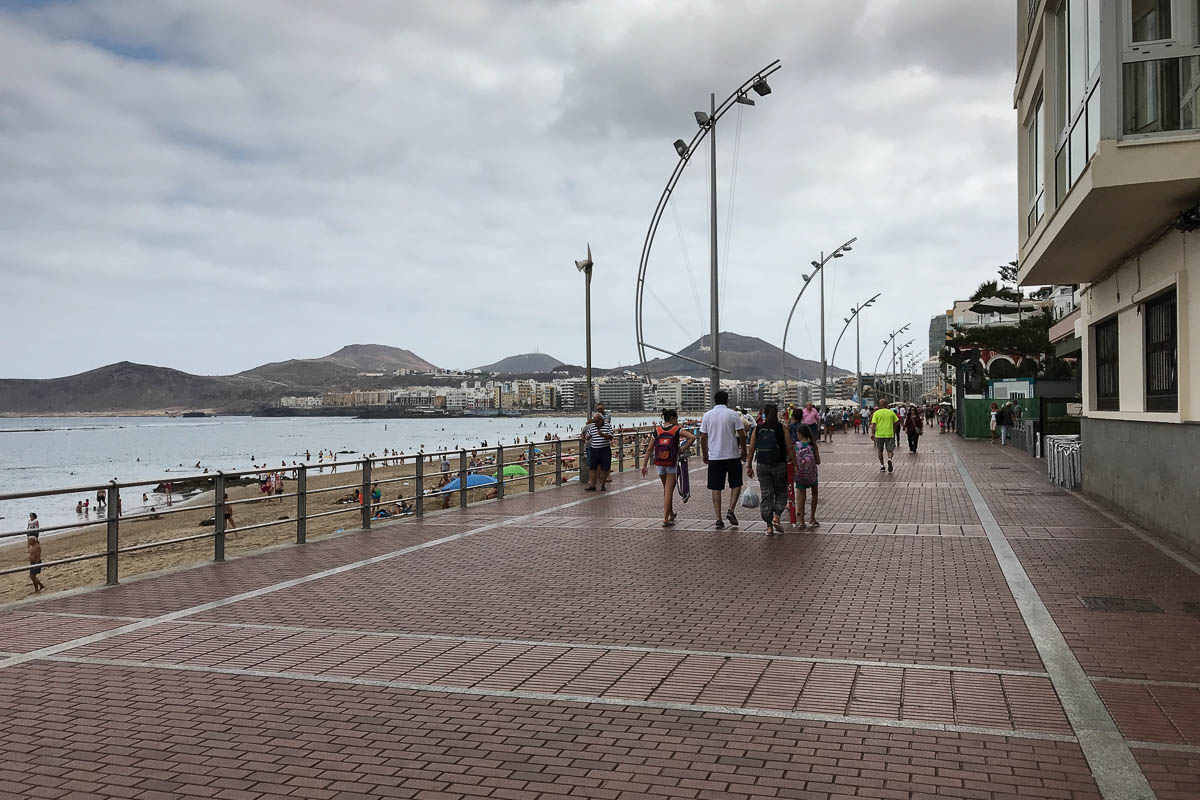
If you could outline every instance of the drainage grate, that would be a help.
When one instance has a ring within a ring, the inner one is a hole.
[[[1183,601],[1182,606],[1185,613],[1200,615],[1200,602],[1192,601]]]
[[[1131,598],[1098,596],[1081,596],[1080,600],[1087,609],[1097,611],[1116,612],[1161,613],[1164,611],[1152,601],[1139,598]]]

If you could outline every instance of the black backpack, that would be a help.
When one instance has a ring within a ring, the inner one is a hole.
[[[778,464],[787,461],[786,443],[783,433],[782,425],[771,426],[761,425],[756,428],[755,441],[755,461],[761,464]]]

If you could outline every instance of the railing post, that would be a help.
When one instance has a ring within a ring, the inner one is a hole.
[[[587,459],[588,447],[586,439],[576,439],[577,460],[579,471],[579,480],[581,485],[590,482],[590,470]]]
[[[554,439],[555,482],[556,487],[560,487],[563,483],[562,456],[562,443],[560,439]]]
[[[214,561],[222,563],[225,559],[225,476],[219,471],[214,479]]]
[[[424,510],[424,462],[425,460],[423,451],[419,451],[417,457],[415,475],[415,516],[419,518],[423,516]]]
[[[528,491],[531,493],[536,490],[536,483],[537,467],[535,449],[535,445],[531,443],[528,448],[527,453],[529,467],[528,482]]]
[[[371,526],[372,512],[372,501],[370,493],[371,487],[371,464],[369,459],[364,458],[362,462],[362,486],[361,493],[362,529],[369,529]]]
[[[118,512],[120,504],[119,491],[114,482],[106,489],[107,521],[106,583],[113,586],[119,582],[119,516]]]
[[[617,440],[619,453],[618,456],[618,473],[622,473],[624,471],[625,449],[626,441],[624,433],[617,433]]]
[[[296,530],[296,540],[299,545],[306,542],[306,522],[307,518],[306,499],[306,464],[301,464],[296,473],[296,513],[297,517]]]
[[[467,492],[468,488],[467,457],[466,449],[460,449],[459,460],[459,479],[460,483],[459,492],[459,504],[462,509],[467,508],[468,502],[468,496]]]
[[[506,485],[504,471],[504,448],[502,444],[496,448],[496,452],[497,482],[497,499],[503,499]]]

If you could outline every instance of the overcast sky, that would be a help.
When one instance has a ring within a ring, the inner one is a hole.
[[[90,0],[86,2],[0,3],[0,333],[0,377],[52,377],[127,359],[205,374],[233,373],[269,361],[324,355],[350,342],[405,347],[440,366],[469,367],[535,349],[576,364],[583,362],[582,279],[572,264],[592,244],[594,360],[599,367],[635,362],[634,299],[638,259],[653,207],[677,159],[671,143],[696,132],[693,114],[775,58],[783,60],[769,97],[726,115],[718,129],[723,329],[778,343],[805,264],[854,235],[861,239],[852,254],[827,269],[829,349],[850,305],[882,291],[881,303],[863,315],[863,369],[870,369],[888,330],[910,322],[923,354],[929,318],[970,292],[1016,252],[1013,4],[954,0],[475,2],[244,0]],[[691,162],[657,236],[647,281],[646,339],[679,350],[708,329],[707,151]],[[805,358],[818,356],[816,287],[802,301],[787,349]],[[836,358],[853,370],[853,327]]]

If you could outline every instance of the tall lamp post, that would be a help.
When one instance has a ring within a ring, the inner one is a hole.
[[[907,330],[911,327],[911,323],[893,331],[889,334],[888,338],[884,340],[883,345],[874,365],[872,371],[875,376],[876,382],[876,392],[878,395],[878,390],[879,384],[877,371],[880,359],[886,351],[889,344],[893,344],[896,337]]]
[[[845,324],[835,344],[830,361],[835,361],[838,347],[851,321],[855,321],[856,329],[856,391],[859,397],[859,405],[862,406],[861,373],[861,362],[859,316],[862,310],[872,305],[881,296],[881,292],[868,300],[850,309],[850,316],[844,319]]]
[[[897,389],[898,375],[897,371],[901,366],[902,362],[900,360],[903,355],[903,351],[914,343],[916,339],[912,339],[897,347],[893,339],[893,355],[891,364],[892,382],[893,389],[892,394],[893,399],[901,399],[900,394],[895,390]]]
[[[575,264],[578,270],[585,275],[585,310],[586,382],[587,399],[584,412],[590,416],[594,408],[593,397],[590,298],[590,289],[593,267],[593,261],[589,242],[587,246],[587,255],[584,261],[576,260]],[[581,485],[590,480],[589,468],[581,446],[578,459],[580,472],[579,479]]]
[[[635,317],[639,354],[648,380],[646,349],[650,349],[710,368],[712,372],[712,389],[713,395],[719,388],[720,373],[730,371],[719,366],[719,319],[717,235],[716,158],[715,146],[716,122],[735,105],[754,106],[756,101],[750,96],[751,91],[761,98],[773,92],[766,79],[780,69],[780,62],[775,60],[743,82],[737,89],[718,105],[714,94],[710,94],[710,108],[708,112],[696,111],[694,117],[699,129],[690,142],[678,139],[673,143],[679,159],[658,201],[645,238],[639,266],[635,308]],[[710,153],[710,283],[711,364],[672,351],[651,345],[644,340],[643,304],[646,275],[650,253],[658,226],[684,169],[705,136],[709,139]]]
[[[587,400],[585,409],[589,414],[593,408],[593,390],[591,334],[590,295],[590,286],[592,278],[593,262],[590,250],[590,243],[588,243],[586,260],[575,260],[576,268],[585,275],[585,324]]]
[[[823,270],[826,264],[835,259],[844,257],[845,253],[852,251],[852,246],[858,239],[854,237],[838,247],[827,256],[822,252],[820,261],[811,261],[815,271],[811,274],[801,274],[804,283],[794,302],[785,325],[785,329],[781,348],[784,352],[784,359],[786,359],[786,345],[791,322],[799,302],[813,277],[820,276],[820,338],[822,373],[822,403],[824,407],[824,400],[826,381],[824,305]],[[784,370],[786,390],[786,370]]]

